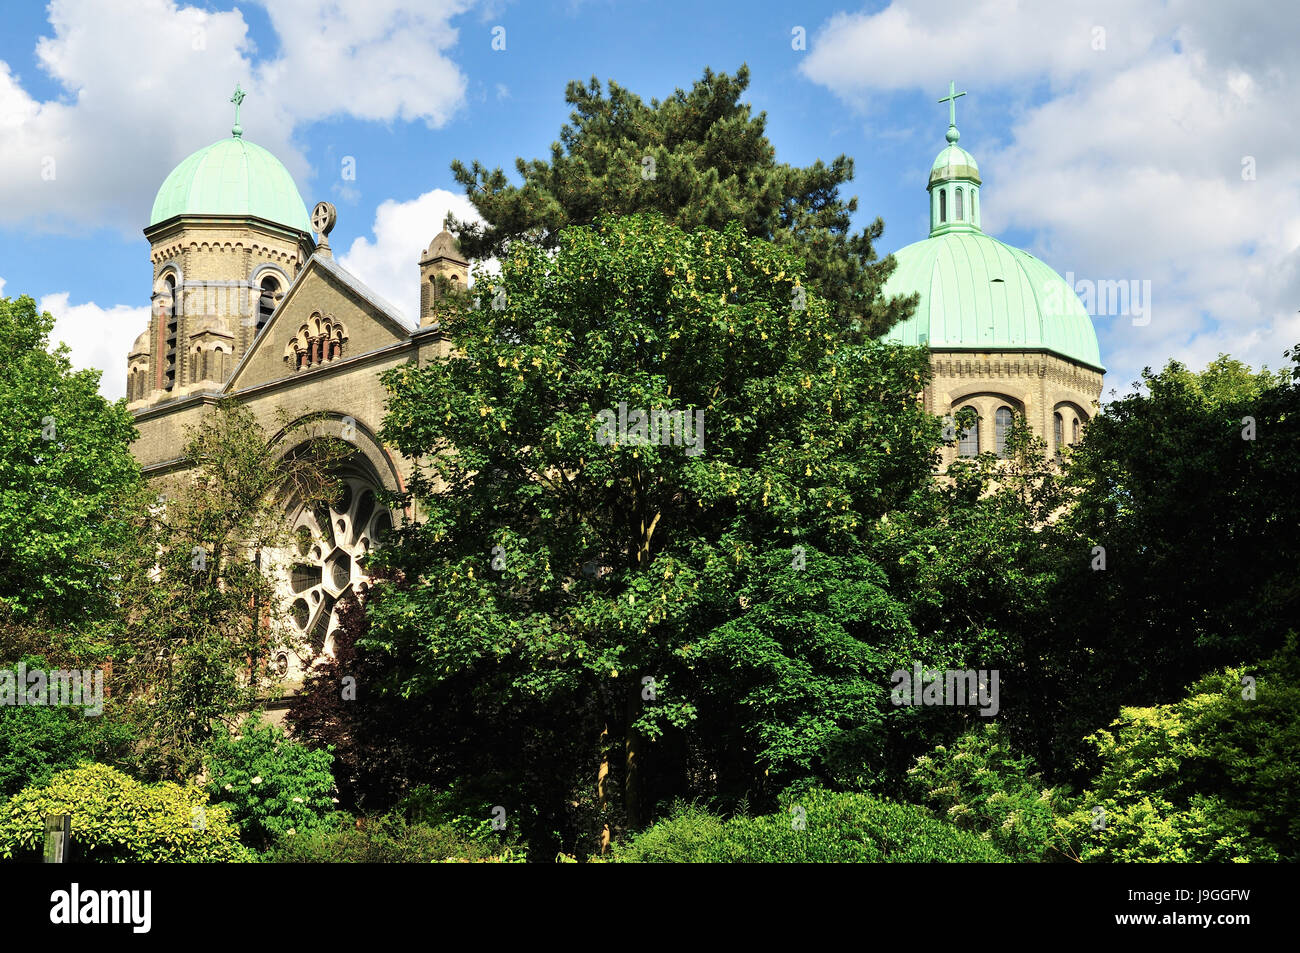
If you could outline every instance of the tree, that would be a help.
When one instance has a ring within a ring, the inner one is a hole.
[[[346,451],[336,439],[314,436],[312,420],[287,427],[272,439],[248,409],[230,400],[218,405],[190,430],[183,454],[189,466],[139,497],[134,513],[132,546],[119,570],[120,617],[111,624],[116,689],[130,699],[142,732],[141,769],[150,775],[179,779],[195,775],[218,718],[256,701],[272,650],[284,642],[290,630],[274,582],[274,555],[289,548],[285,501],[290,496],[311,505],[328,499],[337,490],[328,473]],[[306,441],[304,452],[288,452],[300,441]]]
[[[766,113],[755,117],[740,99],[749,84],[749,69],[742,65],[734,77],[707,70],[688,92],[679,89],[664,101],[652,99],[648,105],[631,91],[610,80],[606,97],[594,76],[588,86],[574,80],[566,88],[566,102],[573,106],[572,125],[564,125],[548,160],[515,161],[523,185],[512,185],[502,170],[454,160],[451,169],[484,222],[448,220],[470,259],[504,256],[512,242],[534,241],[554,250],[564,226],[593,224],[601,215],[657,211],[687,231],[708,228],[719,231],[734,221],[750,236],[768,240],[805,259],[805,281],[843,322],[856,321],[863,334],[878,335],[912,312],[913,298],[881,299],[880,290],[894,267],[892,258],[877,260],[873,244],[884,231],[879,217],[859,235],[851,232],[851,216],[857,209],[857,198],[841,199],[838,188],[853,178],[853,161],[841,154],[828,165],[819,160],[805,169],[776,162],[774,148],[765,135]]]
[[[1089,425],[1084,441],[1071,455],[1066,482],[1071,508],[1044,539],[1059,574],[1049,601],[1058,609],[1045,620],[1039,644],[1045,698],[1056,700],[1040,716],[1040,763],[1066,769],[1082,754],[1078,739],[1107,724],[1121,707],[1174,702],[1193,680],[1214,669],[1262,659],[1278,651],[1300,612],[1300,589],[1293,568],[1300,559],[1300,496],[1294,490],[1300,479],[1300,365],[1281,372],[1255,371],[1223,355],[1199,374],[1174,361],[1160,372],[1143,371],[1144,388],[1114,401]],[[1286,354],[1300,359],[1300,348]]]
[[[98,394],[99,371],[73,371],[65,345],[48,351],[48,341],[54,322],[48,313],[38,311],[32,298],[24,296],[16,299],[0,298],[0,415],[6,423],[0,430],[0,594],[0,618],[6,625],[40,620],[49,627],[66,627],[111,613],[116,554],[128,536],[122,506],[139,485],[140,471],[128,449],[136,430],[123,402],[109,403]]]
[[[831,734],[852,738],[879,722],[867,695],[888,703],[883,648],[905,624],[861,555],[868,526],[929,478],[941,427],[916,399],[929,368],[923,351],[851,342],[816,293],[793,294],[805,282],[801,264],[786,249],[748,236],[740,225],[688,232],[656,215],[636,215],[565,231],[554,254],[530,243],[513,244],[497,281],[504,291],[447,321],[460,355],[445,363],[395,369],[385,379],[393,394],[383,437],[422,464],[409,484],[425,517],[373,558],[398,581],[377,585],[367,605],[371,630],[363,645],[400,658],[409,696],[458,685],[461,704],[482,709],[479,745],[490,749],[499,723],[541,726],[519,734],[514,763],[566,781],[583,754],[603,824],[638,826],[661,800],[712,783],[731,796],[775,796],[779,784],[802,773],[832,770]],[[862,586],[835,592],[830,579],[840,571],[863,573]],[[564,812],[552,790],[537,800],[558,827]],[[681,414],[658,419],[660,441],[650,443],[647,415],[655,409]],[[787,729],[806,718],[817,727],[801,742]],[[471,747],[464,764],[498,755]],[[721,713],[722,722],[699,717],[704,708]],[[719,758],[728,738],[742,747]],[[736,704],[746,692],[762,705]]]

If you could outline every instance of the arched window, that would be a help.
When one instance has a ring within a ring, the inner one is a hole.
[[[995,416],[995,429],[996,451],[999,458],[1005,458],[1007,437],[1013,424],[1014,418],[1013,411],[1008,407],[1004,406],[997,409]]]
[[[259,332],[269,319],[275,308],[279,290],[279,284],[275,278],[268,276],[263,278],[260,287],[261,292],[258,304],[258,310],[257,331]]]
[[[960,457],[975,457],[980,453],[978,426],[978,418],[974,425],[962,431],[958,441],[958,452]],[[960,408],[964,410],[968,408]]]
[[[1060,458],[1064,440],[1064,426],[1062,414],[1057,411],[1054,415],[1054,450],[1058,459]]]
[[[214,369],[218,375],[217,379],[224,383],[230,373],[229,356],[222,348],[218,347],[215,351],[214,358]]]
[[[958,187],[955,192],[955,220],[959,221],[963,219],[963,192],[962,188]]]
[[[939,222],[943,224],[946,220],[946,190],[941,189],[939,193]]]
[[[176,355],[178,328],[175,278],[169,274],[164,283],[164,296],[160,319],[166,326],[164,364],[165,370],[163,384],[165,390],[169,391],[174,388],[176,377]]]
[[[196,349],[196,377],[201,380],[206,380],[211,379],[210,356],[210,352],[200,349]]]
[[[1077,444],[1080,442],[1081,432],[1081,421],[1075,416],[1072,426],[1072,444]]]

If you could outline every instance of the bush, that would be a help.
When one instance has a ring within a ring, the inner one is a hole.
[[[260,848],[291,834],[303,834],[318,826],[335,811],[331,752],[311,749],[290,739],[275,725],[261,725],[256,716],[249,716],[236,734],[219,733],[210,746],[207,768],[210,778],[207,788],[214,800],[229,805],[233,819],[238,823],[245,843]]]
[[[1178,703],[1148,708],[1124,708],[1110,729],[1088,736],[1103,761],[1101,771],[1060,824],[1083,861],[1155,862],[1300,861],[1300,660],[1293,635],[1282,652],[1263,665],[1226,670],[1200,679]],[[1242,683],[1246,676],[1255,678],[1253,697]]]
[[[1030,758],[1016,755],[996,724],[988,723],[964,733],[951,747],[937,746],[931,754],[922,756],[908,772],[911,785],[918,799],[959,828],[973,831],[1009,855],[1022,860],[1041,860],[1063,857],[1064,841],[1056,827],[1057,817],[1066,811],[1061,790],[1043,786]]]
[[[240,843],[226,808],[209,804],[203,791],[196,786],[183,787],[171,782],[143,784],[106,765],[91,764],[56,773],[46,785],[26,788],[0,807],[0,855],[7,859],[40,860],[43,849],[46,814],[71,814],[71,859],[110,862],[241,862],[255,859]]]
[[[84,762],[123,764],[128,758],[135,735],[128,726],[112,720],[107,709],[98,716],[88,715],[79,707],[49,705],[31,706],[0,705],[0,800],[11,797],[27,787],[45,785],[57,771],[74,768]],[[24,659],[28,671],[47,668],[43,658],[28,657]],[[17,685],[17,670],[11,668]]]
[[[332,821],[305,834],[285,836],[267,856],[268,861],[279,863],[425,863],[455,860],[484,862],[521,861],[525,860],[523,852],[500,849],[466,837],[449,824],[410,823],[396,814],[374,819],[353,819],[337,814]]]
[[[678,808],[671,817],[656,824],[615,849],[615,860],[626,862],[762,863],[769,862],[1005,862],[1008,857],[979,837],[938,820],[923,808],[892,802],[864,794],[840,793],[814,789],[785,799],[780,813],[752,818],[738,817],[724,821],[695,806]]]
[[[448,826],[462,837],[498,851],[506,847],[520,848],[520,831],[527,824],[537,822],[536,812],[525,805],[522,810],[525,814],[506,815],[506,828],[502,831],[493,827],[497,806],[483,788],[489,786],[476,779],[472,781],[457,780],[444,790],[425,785],[418,785],[399,803],[398,808],[409,821],[436,826]]]

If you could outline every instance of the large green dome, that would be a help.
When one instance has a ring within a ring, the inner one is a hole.
[[[981,228],[981,177],[975,157],[957,144],[961,136],[955,125],[955,103],[960,94],[950,82],[949,92],[950,124],[945,137],[948,143],[933,162],[926,187],[930,195],[930,236],[893,253],[898,265],[882,289],[886,296],[919,294],[915,314],[885,333],[884,340],[911,345],[927,344],[931,349],[982,352],[1002,350],[1044,350],[1103,372],[1093,321],[1072,289],[1053,269],[1030,254],[984,234]]]
[[[927,344],[930,348],[961,350],[1044,349],[1103,372],[1096,333],[1092,321],[1076,294],[1052,268],[1030,254],[975,230],[947,232],[912,244],[894,253],[898,265],[883,289],[886,296],[920,294],[915,313],[887,332],[883,339],[909,345]]]
[[[181,162],[166,178],[157,194],[150,218],[151,226],[179,215],[205,214],[259,217],[304,232],[310,232],[307,210],[292,177],[276,157],[267,150],[236,135],[200,149]]]

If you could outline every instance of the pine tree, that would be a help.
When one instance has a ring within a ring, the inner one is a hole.
[[[595,76],[587,87],[575,80],[566,89],[566,101],[573,106],[572,125],[564,125],[549,159],[515,160],[523,185],[513,185],[501,169],[454,161],[451,168],[484,222],[447,220],[469,258],[503,257],[512,241],[531,241],[553,250],[563,226],[591,224],[602,215],[657,211],[687,232],[703,227],[720,230],[737,221],[749,236],[768,240],[804,259],[809,288],[828,304],[837,319],[867,335],[878,336],[911,312],[912,298],[881,299],[880,290],[895,265],[891,256],[877,261],[874,244],[884,231],[879,218],[858,235],[850,230],[858,198],[842,199],[838,188],[853,178],[853,160],[843,155],[802,168],[776,161],[774,147],[765,135],[766,113],[753,116],[749,105],[739,100],[749,84],[749,69],[742,65],[734,77],[706,70],[692,88],[649,103],[611,80],[604,96]]]

